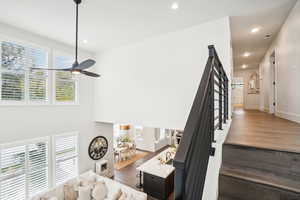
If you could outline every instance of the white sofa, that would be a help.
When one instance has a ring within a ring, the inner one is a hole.
[[[76,178],[73,179],[55,188],[51,189],[32,198],[29,200],[39,200],[44,197],[55,197],[59,200],[64,200],[64,185],[66,184],[70,184],[79,183],[81,179],[82,178],[91,177],[91,176],[95,177],[97,181],[104,181],[108,189],[108,193],[107,198],[104,199],[107,200],[112,200],[115,193],[117,193],[119,189],[120,189],[128,195],[134,197],[134,200],[147,200],[147,194],[144,193],[136,190],[125,185],[115,181],[106,177],[100,176],[91,171],[89,171],[85,173]]]

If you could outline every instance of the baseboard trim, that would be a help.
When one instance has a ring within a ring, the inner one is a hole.
[[[276,111],[275,115],[281,118],[282,118],[295,122],[300,123],[300,115],[295,113],[286,112],[282,111]]]

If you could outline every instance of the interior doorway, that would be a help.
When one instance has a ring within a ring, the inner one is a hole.
[[[275,114],[276,110],[276,56],[275,51],[271,54],[270,59],[270,92],[270,96],[269,103],[270,101],[269,111],[271,114]]]
[[[233,104],[234,108],[243,108],[244,104],[244,82],[243,77],[234,77],[233,79],[232,90],[233,100]]]

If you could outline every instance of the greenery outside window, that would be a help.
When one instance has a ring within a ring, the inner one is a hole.
[[[0,146],[0,199],[11,200],[25,200],[30,198],[41,192],[46,191],[49,187],[49,152],[48,138],[37,140]]]
[[[0,38],[0,54],[1,58],[0,63],[0,105],[28,105],[52,104],[73,105],[78,103],[78,78],[66,71],[58,71],[36,70],[31,68],[70,68],[74,61],[73,54],[59,53],[55,50],[31,45],[19,41]]]
[[[56,71],[55,74],[55,101],[58,103],[76,103],[77,101],[77,96],[76,92],[77,88],[77,81],[76,77],[71,74],[70,72],[64,71]],[[64,55],[55,55],[54,58],[54,68],[63,69],[72,67],[73,61],[74,61],[73,57]]]
[[[3,41],[3,39],[0,43],[1,64],[0,69],[0,98],[1,102],[15,103],[34,102],[44,103],[48,101],[48,72],[43,70],[29,70],[33,67],[48,68],[48,52],[40,48],[32,47],[28,45],[24,45],[16,42],[12,42],[7,40]]]

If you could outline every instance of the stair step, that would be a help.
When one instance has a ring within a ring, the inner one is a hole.
[[[217,198],[219,199],[217,200],[240,200],[238,199],[231,198],[229,197],[221,196]]]
[[[242,146],[233,144],[223,144],[223,160],[222,165],[231,167],[236,168],[254,170],[263,171],[264,173],[275,174],[278,176],[284,177],[287,179],[291,179],[295,181],[300,181],[300,154],[291,152],[287,152],[270,150],[253,147]]]
[[[277,188],[281,190],[284,190],[300,194],[300,181],[294,180],[284,177],[278,176],[274,174],[267,172],[250,169],[244,168],[245,169],[238,168],[234,168],[230,167],[222,166],[220,173],[220,175],[232,177],[255,183]]]
[[[230,176],[220,175],[220,180],[219,193],[220,197],[225,197],[229,200],[299,200],[300,198],[300,194],[298,193],[280,189],[266,185],[253,182],[242,179],[237,178]]]

